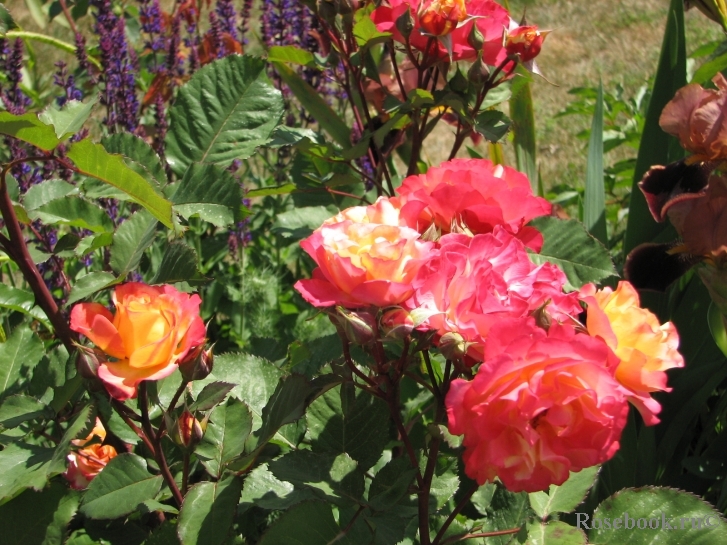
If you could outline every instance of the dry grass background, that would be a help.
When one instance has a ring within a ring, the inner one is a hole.
[[[574,136],[589,125],[589,120],[573,116],[554,118],[573,98],[567,91],[574,87],[595,86],[602,77],[605,90],[613,90],[619,82],[625,88],[627,96],[632,96],[655,71],[662,40],[669,0],[509,0],[512,17],[519,19],[525,10],[529,22],[545,29],[554,29],[547,39],[538,61],[541,71],[555,86],[537,77],[532,89],[535,108],[539,166],[544,184],[548,187],[561,183],[576,185],[583,183],[585,167],[585,143]],[[720,27],[693,9],[686,13],[688,54],[707,42],[723,37]],[[453,137],[451,127],[442,124],[428,142],[424,158],[431,164],[437,164],[447,158]],[[61,57],[73,64],[71,57],[43,44],[33,43],[39,62],[31,77],[46,79],[45,84],[50,85],[53,62]],[[40,31],[27,10],[25,0],[5,0],[6,5],[22,27],[28,30]],[[44,32],[72,42],[72,33],[55,20]],[[89,28],[92,18],[88,16],[79,21],[81,28]],[[511,146],[505,142],[507,159],[513,160]],[[615,151],[621,159],[629,150]],[[464,148],[459,155],[466,156]]]

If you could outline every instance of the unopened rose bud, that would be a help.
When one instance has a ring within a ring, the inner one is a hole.
[[[476,24],[473,24],[467,39],[469,45],[477,52],[482,51],[484,44],[484,37],[479,29]]]
[[[531,315],[535,320],[536,324],[547,331],[551,327],[552,319],[546,310],[547,306],[550,302],[549,300],[532,312]]]
[[[481,54],[474,63],[473,63],[468,71],[468,79],[476,84],[482,84],[488,79],[489,75],[489,69],[482,59]]]
[[[450,360],[458,360],[463,358],[467,351],[467,344],[463,337],[459,333],[453,332],[448,332],[439,339],[438,348],[445,357]]]
[[[374,340],[374,331],[375,319],[373,315],[368,312],[362,311],[349,311],[339,306],[336,319],[349,341],[355,344],[364,345],[369,343]]]
[[[401,308],[397,308],[385,312],[381,319],[381,328],[383,333],[388,337],[398,339],[403,339],[410,335],[414,328],[414,321],[409,312]]]
[[[414,20],[409,9],[406,9],[402,15],[398,17],[395,23],[397,29],[401,34],[405,40],[410,36],[412,31],[414,27]]]
[[[187,449],[192,449],[203,439],[207,424],[207,418],[205,417],[202,422],[198,421],[189,411],[185,410],[174,424],[170,430],[170,435],[174,442]]]
[[[212,370],[213,366],[213,351],[214,345],[205,350],[203,343],[191,350],[183,361],[179,363],[180,371],[185,381],[202,380],[208,376]]]
[[[518,56],[522,62],[526,62],[535,58],[540,52],[544,40],[550,31],[541,31],[535,26],[520,26],[507,32],[504,42],[505,49],[508,55],[513,56]]]
[[[98,376],[98,369],[101,363],[107,362],[107,360],[104,353],[97,349],[92,349],[87,347],[79,346],[76,359],[76,367],[79,374],[84,378],[88,380],[96,379]]]

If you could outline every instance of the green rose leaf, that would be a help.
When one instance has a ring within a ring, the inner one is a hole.
[[[202,463],[211,475],[218,477],[222,474],[225,465],[236,458],[243,452],[246,441],[252,429],[252,416],[247,406],[243,403],[235,399],[229,399],[227,404],[218,406],[211,414],[203,439],[197,447],[195,452]]]
[[[280,120],[283,110],[282,95],[269,81],[266,75],[266,64],[264,60],[249,56],[230,55],[203,67],[180,89],[170,113],[170,127],[166,140],[166,154],[170,167],[180,177],[193,162],[212,163],[224,168],[228,166],[236,159],[250,158],[256,148],[266,143]]]
[[[115,283],[117,278],[112,274],[107,272],[92,272],[82,277],[78,278],[70,293],[66,304],[70,305],[95,293]]]
[[[236,508],[241,494],[242,482],[239,477],[232,477],[216,482],[204,482],[194,485],[189,491],[186,496],[180,512],[177,533],[183,545],[221,545],[225,540],[233,522]]]
[[[229,225],[239,218],[242,201],[242,194],[239,182],[226,170],[216,165],[210,164],[193,164],[186,172],[177,190],[173,196],[174,210],[186,218],[197,215],[202,219],[220,227]]]
[[[129,133],[118,133],[102,139],[101,143],[108,153],[119,154],[132,160],[126,165],[158,187],[164,187],[167,183],[167,177],[163,166],[161,160],[152,147],[139,137]]]
[[[528,537],[525,545],[587,545],[587,538],[583,531],[560,521],[552,521],[546,524],[534,523],[528,525]]]
[[[112,519],[124,516],[135,511],[138,505],[143,502],[154,498],[161,488],[162,484],[162,477],[152,475],[148,472],[146,462],[143,458],[131,453],[123,453],[112,459],[92,481],[82,501],[80,512],[91,519]]]
[[[568,479],[561,486],[551,485],[548,493],[542,492],[529,493],[529,497],[531,506],[538,516],[544,519],[554,513],[569,513],[582,503],[596,479],[600,466],[595,466],[571,473]]]
[[[530,260],[539,265],[548,262],[553,263],[563,270],[569,282],[565,289],[577,289],[589,282],[598,282],[604,279],[617,274],[615,270],[608,251],[603,245],[590,235],[582,224],[575,220],[562,220],[553,217],[546,216],[533,219],[530,224],[543,234],[544,244],[540,253],[529,253]]]
[[[675,489],[655,487],[646,487],[638,489],[625,489],[615,494],[600,504],[589,520],[585,520],[587,515],[581,514],[578,520],[582,529],[586,525],[589,530],[589,543],[596,545],[681,545],[685,543],[692,545],[710,545],[718,543],[727,543],[727,521],[707,503],[692,494]]]
[[[52,151],[60,142],[53,128],[40,121],[36,115],[29,113],[17,116],[5,111],[0,113],[0,134],[11,136],[30,144],[44,151]]]
[[[14,395],[6,398],[0,405],[0,427],[6,429],[10,429],[15,427],[26,421],[41,417],[50,417],[54,416],[53,411],[49,409],[46,405],[35,398],[23,395]]]
[[[142,210],[137,212],[119,226],[113,236],[110,264],[114,272],[122,279],[137,268],[145,250],[153,243],[156,232],[157,220],[147,212]]]
[[[340,530],[333,517],[330,505],[320,502],[314,501],[300,504],[283,513],[281,517],[269,528],[260,541],[258,545],[318,545],[330,543],[339,534]],[[346,543],[346,540],[342,540],[337,543]]]
[[[175,241],[168,244],[163,255],[162,260],[156,274],[150,283],[153,284],[173,283],[185,281],[190,282],[199,282],[205,280],[198,268],[198,258],[194,249],[182,242]]]
[[[98,99],[94,97],[86,103],[76,100],[69,100],[60,108],[54,101],[38,115],[39,120],[47,125],[52,126],[58,139],[62,141],[79,131],[89,116]]]
[[[21,390],[32,379],[32,372],[44,354],[44,345],[38,336],[26,326],[21,325],[15,328],[6,342],[0,344],[0,401]]]

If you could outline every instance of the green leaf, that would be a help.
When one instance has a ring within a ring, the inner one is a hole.
[[[306,207],[298,208],[285,212],[276,215],[275,222],[272,230],[285,238],[301,239],[306,237],[333,215],[331,211],[328,207],[320,206],[314,207]]]
[[[487,517],[480,521],[482,524],[481,533],[512,529],[518,527],[523,526],[527,519],[529,514],[529,505],[527,493],[512,493],[501,486],[498,487],[487,510]],[[488,545],[505,545],[513,542],[512,534],[498,537],[488,538]]]
[[[75,248],[76,255],[80,257],[103,247],[110,246],[113,241],[113,237],[114,233],[105,232],[94,236],[85,237],[81,239]]]
[[[184,243],[175,241],[168,244],[165,249],[162,259],[156,274],[152,280],[151,284],[175,283],[185,281],[190,282],[204,280],[198,268],[198,258],[195,250],[188,246]]]
[[[591,128],[586,169],[586,178],[584,202],[584,218],[583,222],[591,235],[604,244],[608,242],[606,223],[605,194],[603,163],[603,85],[601,81],[599,84]]]
[[[93,519],[112,519],[124,516],[135,511],[138,505],[143,502],[154,498],[161,488],[162,482],[162,476],[153,476],[148,472],[146,462],[143,458],[131,453],[123,453],[112,459],[104,468],[91,482],[86,493],[83,498],[80,510],[82,514]]]
[[[77,193],[77,188],[73,185],[63,180],[57,179],[51,179],[40,183],[29,188],[22,198],[23,205],[27,211],[32,211],[55,200],[63,198],[73,193]]]
[[[186,496],[180,513],[177,531],[182,545],[219,545],[223,543],[232,526],[236,508],[240,497],[242,485],[240,477],[231,477],[222,481],[216,482],[205,482],[197,484],[190,489]]]
[[[159,187],[164,187],[167,183],[167,177],[163,166],[161,160],[152,147],[140,138],[130,133],[118,133],[103,138],[101,142],[103,146],[109,153],[122,155],[132,160],[127,165],[140,175],[151,180],[153,184]]]
[[[330,505],[320,502],[306,502],[293,507],[284,513],[268,530],[261,539],[258,545],[327,545],[335,539],[340,531],[333,517]]]
[[[47,125],[52,126],[58,139],[62,141],[79,131],[88,118],[98,98],[94,97],[87,104],[77,100],[69,100],[60,109],[54,101],[41,112],[38,115],[39,120]]]
[[[224,400],[229,392],[236,386],[233,384],[222,382],[213,382],[205,386],[193,404],[189,408],[190,412],[199,411],[203,412],[213,408]]]
[[[305,413],[306,401],[313,389],[306,379],[299,375],[291,375],[281,379],[272,395],[262,411],[262,425],[258,433],[258,447],[268,442],[283,425],[296,421]]]
[[[26,421],[41,417],[49,417],[54,416],[52,411],[43,403],[32,397],[21,395],[14,395],[6,398],[0,405],[0,426],[5,429],[10,429],[15,427]]]
[[[237,457],[243,452],[246,440],[252,429],[252,416],[247,406],[238,400],[230,399],[227,404],[218,406],[212,413],[203,438],[195,450],[196,454],[211,475],[217,477],[221,475],[225,465]]]
[[[531,506],[538,516],[544,519],[554,513],[569,513],[581,504],[594,483],[600,466],[595,466],[576,472],[571,472],[567,481],[559,486],[551,485],[548,493],[542,492],[529,493],[529,497]]]
[[[0,401],[22,389],[30,380],[34,369],[44,354],[44,345],[38,336],[26,326],[18,325],[13,331],[11,335],[5,343],[0,344]]]
[[[0,111],[0,134],[11,136],[30,144],[45,151],[52,151],[60,142],[56,136],[53,128],[41,122],[36,115],[29,113],[17,116],[5,111]]]
[[[275,195],[282,195],[289,194],[296,190],[298,187],[291,183],[287,183],[280,186],[272,187],[267,187],[258,189],[254,189],[247,192],[246,195],[248,198],[261,197]]]
[[[35,300],[34,296],[31,292],[16,288],[11,287],[4,284],[0,284],[0,307],[28,314],[35,305]]]
[[[516,157],[517,169],[527,175],[534,193],[537,193],[537,186],[538,174],[536,162],[536,155],[537,151],[533,103],[529,76],[521,74],[513,85],[512,94],[509,101],[509,110],[512,121],[513,141]],[[518,67],[518,73],[525,71]]]
[[[297,489],[290,483],[277,479],[269,470],[265,463],[252,470],[245,478],[241,501],[241,505],[255,506],[263,509],[278,510],[284,510],[297,503],[313,497],[311,489]]]
[[[66,468],[67,454],[69,453],[72,441],[80,437],[87,437],[93,428],[95,421],[95,407],[89,404],[79,410],[72,421],[66,429],[61,439],[57,444],[48,467],[48,476],[50,477],[64,472]]]
[[[173,209],[186,218],[197,215],[202,219],[220,227],[224,227],[234,223],[238,219],[242,200],[242,194],[239,182],[226,170],[216,165],[210,164],[193,164],[187,170],[172,199],[174,205]]]
[[[212,163],[224,168],[228,166],[236,159],[250,158],[256,148],[266,143],[282,117],[283,105],[281,93],[270,83],[266,75],[266,64],[264,60],[249,56],[231,55],[207,65],[198,70],[186,84],[180,88],[170,113],[170,128],[166,140],[166,157],[171,168],[180,177],[193,162]]]
[[[369,14],[364,12],[366,10],[362,10],[355,15],[357,20],[354,25],[353,32],[356,41],[360,48],[365,49],[377,44],[387,42],[391,38],[392,34],[387,32],[379,32]]]
[[[308,51],[292,45],[286,46],[274,46],[269,49],[267,58],[269,62],[276,62],[289,63],[309,67],[315,67],[315,58],[314,54]]]
[[[77,511],[80,493],[70,489],[61,482],[53,482],[49,487],[41,492],[36,492],[28,490],[10,502],[0,506],[0,533],[3,537],[3,545],[62,545],[65,541],[68,525]]]
[[[127,166],[122,156],[108,153],[101,144],[94,144],[87,138],[71,145],[67,153],[68,157],[74,162],[80,173],[100,180],[120,190],[129,195],[131,199],[145,208],[167,227],[172,228],[172,212],[171,203],[156,193],[154,189],[145,178]]]
[[[685,152],[676,138],[662,131],[659,125],[659,118],[664,107],[674,96],[677,90],[686,85],[686,51],[683,0],[671,0],[657,71],[647,112],[636,163],[630,201],[628,222],[623,246],[625,255],[641,243],[653,241],[667,229],[671,229],[670,225],[656,223],[648,209],[645,198],[637,185],[647,171],[654,165],[666,165],[684,157]]]
[[[725,356],[727,356],[727,332],[725,324],[725,319],[718,306],[712,301],[710,304],[708,312],[708,321],[711,334],[716,344]]]
[[[293,451],[269,463],[270,470],[276,478],[292,483],[299,487],[308,487],[326,500],[341,506],[363,503],[364,475],[357,467],[357,463],[346,454],[337,455],[331,454],[319,454],[306,450]]]
[[[323,129],[344,149],[351,147],[351,138],[348,126],[317,92],[294,71],[285,64],[278,62],[272,62],[273,67],[301,104],[318,122]]]
[[[721,72],[727,68],[727,52],[706,62],[695,71],[690,83],[696,83],[703,85],[712,79],[717,73]]]
[[[528,537],[525,545],[587,545],[587,537],[583,531],[560,521],[552,521],[546,524],[535,522],[528,525]]]
[[[47,224],[61,224],[90,230],[98,233],[113,230],[113,224],[107,212],[97,205],[78,197],[63,197],[49,202],[29,212],[30,219],[38,219]]]
[[[0,505],[13,498],[28,487],[40,491],[46,485],[48,478],[48,466],[54,454],[55,449],[44,448],[19,442],[14,442],[0,451]]]
[[[502,112],[498,110],[487,110],[477,115],[474,128],[479,133],[486,139],[491,142],[496,142],[502,138],[509,130],[511,123],[510,119]]]
[[[384,511],[394,506],[403,497],[408,493],[409,487],[413,481],[416,474],[416,469],[412,467],[410,461],[404,457],[399,457],[391,460],[376,474],[370,485],[368,497],[368,503],[373,510]]]
[[[69,295],[66,305],[70,305],[95,293],[117,282],[116,278],[113,274],[106,272],[92,272],[77,279]]]
[[[156,232],[157,220],[142,209],[134,214],[120,225],[114,234],[111,249],[110,267],[122,279],[137,268],[145,250],[153,243]]]
[[[707,503],[690,493],[668,488],[645,487],[638,489],[627,489],[619,492],[607,499],[596,509],[591,520],[584,522],[585,516],[580,517],[581,527],[586,524],[590,530],[589,535],[589,543],[596,545],[681,545],[685,543],[692,545],[710,545],[720,543],[727,543],[727,521]],[[614,521],[620,518],[623,525],[628,524],[632,528],[613,528]],[[648,525],[653,520],[657,528],[638,528],[639,523]],[[593,522],[597,519],[601,520],[600,529],[596,528]],[[606,519],[610,519],[611,528],[604,527]],[[627,513],[630,522],[624,520]],[[664,523],[672,527],[671,531]]]
[[[608,277],[617,275],[607,249],[587,232],[583,225],[575,220],[562,220],[552,217],[539,217],[529,223],[541,232],[544,238],[544,245],[539,254],[529,253],[530,260],[539,265],[548,262],[555,264],[563,270],[567,277],[569,285],[565,289],[577,289],[589,282],[598,282]]]
[[[4,36],[7,31],[17,28],[17,26],[10,13],[4,5],[0,2],[0,36]]]
[[[360,394],[356,397],[354,407],[344,413],[341,402],[340,388],[336,388],[328,391],[312,403],[307,413],[308,435],[312,444],[312,448],[315,452],[339,454],[346,453],[359,463],[361,469],[365,471],[374,465],[379,459],[384,448],[390,439],[388,409],[384,403],[369,395]]]

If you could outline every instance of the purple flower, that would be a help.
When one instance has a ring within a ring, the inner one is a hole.
[[[59,61],[55,63],[57,70],[54,76],[54,84],[62,89],[63,94],[56,97],[56,102],[59,107],[63,107],[66,102],[70,100],[77,100],[79,101],[83,99],[83,92],[75,86],[74,75],[67,75],[66,63],[62,61]]]
[[[148,39],[144,44],[155,53],[165,49],[165,39],[163,32],[161,12],[159,0],[139,0],[140,6],[139,10],[141,26],[142,31],[148,35]]]
[[[218,0],[215,9],[219,22],[221,31],[229,34],[236,40],[238,39],[236,25],[237,15],[232,0]]]
[[[6,109],[11,113],[15,115],[20,115],[25,113],[26,107],[30,105],[32,101],[26,96],[20,88],[20,83],[22,80],[22,67],[24,47],[22,40],[18,38],[15,41],[12,48],[8,51],[7,41],[3,40],[4,44],[2,55],[5,61],[3,68],[8,84],[7,89],[2,91],[1,97]]]

